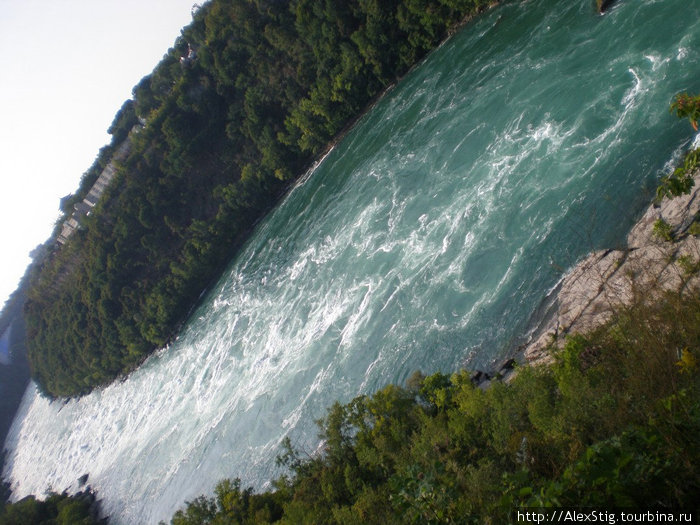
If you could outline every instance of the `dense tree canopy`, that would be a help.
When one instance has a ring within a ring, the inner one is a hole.
[[[90,525],[107,524],[107,519],[99,519],[94,493],[87,491],[70,496],[65,493],[61,494],[51,493],[43,500],[39,500],[32,496],[28,496],[17,502],[0,505],[0,525]]]
[[[152,351],[168,342],[203,290],[219,273],[258,219],[275,203],[287,186],[371,100],[446,36],[449,30],[485,5],[485,0],[354,0],[346,2],[307,0],[212,0],[194,12],[193,19],[156,68],[133,88],[133,99],[124,103],[109,130],[113,137],[83,178],[79,190],[61,204],[66,215],[83,199],[120,144],[130,142],[130,154],[118,163],[114,181],[76,233],[36,269],[27,304],[28,347],[33,373],[43,392],[51,396],[77,396],[132,370]]]

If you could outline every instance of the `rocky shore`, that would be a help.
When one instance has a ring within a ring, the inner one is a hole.
[[[673,290],[698,290],[700,283],[700,238],[697,234],[700,215],[700,172],[695,172],[695,186],[690,194],[652,204],[628,234],[625,250],[602,250],[591,253],[567,274],[560,285],[556,298],[554,314],[548,316],[520,352],[521,360],[531,364],[546,364],[552,361],[550,349],[563,344],[566,335],[587,332],[605,323],[617,309],[628,305],[642,294],[653,300],[655,294]]]

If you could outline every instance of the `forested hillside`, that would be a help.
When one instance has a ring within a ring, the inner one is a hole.
[[[463,20],[486,6],[487,0],[354,0],[346,2],[307,0],[212,0],[194,12],[192,21],[151,74],[142,79],[133,89],[134,100],[125,102],[110,129],[114,140],[101,151],[93,167],[86,173],[77,194],[63,202],[66,215],[85,194],[134,124],[141,122],[143,127],[130,135],[131,154],[119,164],[116,177],[91,214],[65,245],[57,248],[35,269],[26,309],[29,357],[34,375],[43,392],[51,396],[79,396],[136,368],[153,350],[166,344],[206,286],[214,280],[254,225],[319,153],[386,87],[394,82]]]

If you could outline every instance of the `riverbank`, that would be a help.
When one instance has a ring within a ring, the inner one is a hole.
[[[512,360],[499,370],[493,382],[484,373],[412,374],[404,387],[390,385],[371,396],[360,396],[344,406],[336,402],[319,422],[322,447],[310,457],[294,449],[287,438],[278,461],[291,471],[274,482],[275,490],[256,494],[250,488],[242,490],[239,478],[219,483],[215,498],[201,497],[173,515],[172,525],[200,524],[202,510],[212,519],[231,513],[251,523],[317,521],[332,523],[510,523],[517,508],[583,506],[603,508],[624,507],[636,510],[676,508],[698,519],[694,493],[699,488],[696,468],[700,445],[697,439],[700,419],[697,347],[700,337],[697,322],[700,305],[700,172],[695,173],[692,193],[650,205],[628,235],[626,250],[601,250],[587,256],[564,277],[556,296],[556,309],[522,353],[531,366],[513,367]],[[229,501],[240,502],[232,511]]]
[[[215,281],[262,217],[275,206],[294,179],[345,134],[390,84],[400,78],[471,16],[490,6],[474,0],[467,2],[415,4],[401,1],[395,5],[308,9],[305,3],[269,7],[213,2],[203,6],[158,66],[133,89],[132,115],[145,123],[110,185],[82,229],[34,270],[26,307],[28,354],[40,392],[50,397],[75,398],[132,373],[152,352],[169,344],[205,290]]]
[[[215,497],[199,497],[173,516],[172,525],[192,525],[232,517],[247,523],[331,523],[335,524],[512,523],[518,509],[580,506],[603,509],[624,508],[637,511],[674,509],[696,519],[700,456],[700,389],[697,354],[699,331],[700,297],[696,295],[663,294],[655,300],[631,302],[624,312],[618,311],[599,330],[571,337],[549,366],[522,366],[509,384],[494,380],[487,389],[469,372],[411,376],[404,387],[392,384],[371,395],[358,397],[346,404],[335,403],[319,422],[321,445],[313,454],[296,449],[285,439],[278,461],[290,471],[271,483],[273,488],[261,493],[242,488],[240,479],[226,480],[218,484]]]
[[[547,364],[552,362],[551,349],[562,347],[567,336],[577,333],[587,333],[605,324],[614,314],[641,299],[654,301],[665,292],[681,290],[694,291],[700,286],[698,262],[700,258],[700,239],[696,230],[700,213],[700,170],[694,174],[695,184],[690,194],[652,203],[627,235],[625,250],[599,250],[588,255],[568,272],[558,287],[553,312],[544,318],[529,341],[519,352],[520,359],[530,364]],[[648,294],[643,299],[639,294]]]

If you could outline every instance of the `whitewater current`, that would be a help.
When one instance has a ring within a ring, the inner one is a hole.
[[[414,370],[451,372],[462,367],[487,368],[510,354],[523,341],[540,304],[569,267],[592,248],[619,246],[632,223],[652,196],[657,181],[692,139],[689,125],[669,114],[668,105],[676,91],[700,92],[698,49],[700,45],[700,3],[683,0],[619,0],[605,16],[596,15],[590,0],[529,0],[506,3],[487,12],[442,45],[383,97],[321,162],[308,172],[258,228],[172,344],[158,352],[127,379],[77,400],[50,403],[30,386],[5,445],[9,452],[4,476],[11,480],[15,499],[52,490],[78,490],[77,479],[86,472],[113,524],[157,523],[225,477],[241,477],[243,484],[262,489],[277,472],[273,462],[284,436],[311,454],[318,445],[315,422],[335,400],[344,402],[393,382],[402,383]]]

